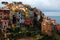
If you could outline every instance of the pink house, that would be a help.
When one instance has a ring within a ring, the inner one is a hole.
[[[7,27],[9,27],[8,22],[9,24],[9,20],[1,20],[3,29],[4,28]]]
[[[59,31],[60,33],[60,24],[56,24],[57,31]]]

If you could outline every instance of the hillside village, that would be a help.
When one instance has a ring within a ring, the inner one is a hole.
[[[49,18],[45,15],[44,14],[41,10],[36,8],[32,8],[31,6],[27,4],[23,4],[22,2],[16,2],[10,3],[6,2],[2,2],[2,4],[6,5],[0,9],[0,37],[1,35],[0,40],[6,40],[4,39],[9,40],[16,40],[20,38],[29,37],[33,37],[37,39],[37,40],[40,39],[41,39],[46,36],[49,37],[53,37],[54,36],[53,33],[54,35],[56,31],[60,32],[59,28],[57,26],[57,29],[55,28],[57,23],[56,24],[56,20],[51,18]],[[40,35],[41,36],[36,36],[36,35]],[[51,40],[53,39],[55,38],[51,38]],[[59,24],[58,23],[58,25],[59,25]],[[28,39],[27,38],[27,40],[28,40]]]

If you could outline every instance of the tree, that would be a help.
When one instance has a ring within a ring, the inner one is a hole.
[[[4,2],[4,1],[1,3],[5,5],[9,3],[8,2]]]
[[[18,4],[22,4],[22,2],[17,2]]]

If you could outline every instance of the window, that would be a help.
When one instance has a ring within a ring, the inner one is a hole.
[[[19,14],[20,14],[20,13],[19,12]]]
[[[1,19],[3,17],[1,16],[0,16]]]
[[[20,17],[20,16],[19,15],[19,17]]]
[[[2,15],[1,11],[0,14],[1,15]]]
[[[4,28],[6,27],[5,25]]]
[[[20,10],[18,13],[20,14]]]
[[[6,14],[9,14],[11,12],[8,10],[4,10],[5,15]]]
[[[5,23],[6,25],[6,22]]]
[[[19,23],[19,20],[18,21]]]

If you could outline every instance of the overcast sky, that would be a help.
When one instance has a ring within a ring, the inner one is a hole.
[[[36,7],[44,12],[60,12],[60,0],[0,0],[0,2],[5,1],[10,2],[16,1],[20,1],[24,3],[22,4],[29,4],[33,7]],[[60,16],[60,13],[57,13],[55,14]],[[2,6],[1,3],[0,4],[0,6]],[[51,15],[53,14],[48,13]]]

